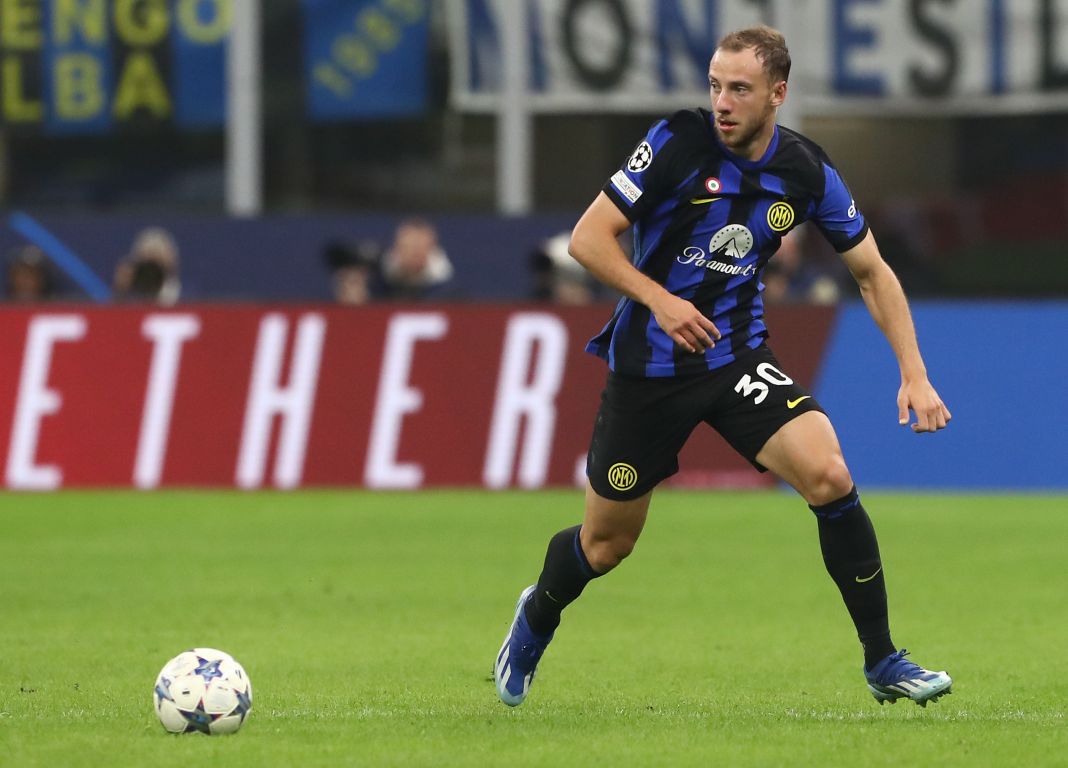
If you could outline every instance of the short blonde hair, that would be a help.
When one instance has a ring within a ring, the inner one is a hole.
[[[726,35],[719,41],[717,48],[732,52],[737,52],[752,48],[760,61],[766,74],[772,83],[788,80],[791,67],[791,58],[783,34],[777,30],[765,25],[752,27],[734,31]]]

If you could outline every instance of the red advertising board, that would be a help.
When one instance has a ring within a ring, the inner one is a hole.
[[[44,490],[65,487],[259,487],[353,486],[408,489],[429,486],[538,487],[580,484],[588,440],[606,370],[604,362],[582,351],[587,339],[596,333],[611,314],[608,307],[560,308],[469,305],[349,308],[330,306],[196,306],[180,309],[66,306],[0,310],[0,455],[6,488]],[[783,308],[769,314],[774,346],[785,369],[801,382],[811,382],[833,317],[833,309]],[[676,483],[743,486],[768,484],[770,479],[754,472],[710,430],[701,427],[684,451]]]

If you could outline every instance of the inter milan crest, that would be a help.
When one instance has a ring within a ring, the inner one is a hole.
[[[643,141],[635,150],[627,162],[627,167],[629,171],[637,173],[645,170],[651,163],[653,156],[653,150],[647,141]]]
[[[617,462],[610,467],[608,471],[608,477],[609,483],[615,490],[623,492],[629,490],[635,486],[637,481],[637,472],[635,468],[627,463]]]
[[[795,216],[793,208],[789,204],[779,201],[770,206],[767,215],[767,221],[770,228],[776,232],[783,232],[789,229],[793,223]]]

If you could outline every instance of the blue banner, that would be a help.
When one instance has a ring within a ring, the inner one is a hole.
[[[41,85],[42,101],[36,106],[48,132],[53,134],[74,133],[100,133],[110,128],[112,123],[105,85],[114,82],[113,65],[110,48],[109,24],[103,13],[93,19],[85,10],[78,14],[65,13],[46,2],[42,7],[42,29],[52,32],[41,36],[42,44],[41,67],[43,75]],[[23,102],[28,105],[33,103],[32,96]]]
[[[0,117],[6,126],[43,129],[52,135],[102,133],[127,125],[171,124],[186,128],[218,127],[225,118],[225,53],[231,22],[231,0],[161,0],[152,3],[123,0],[71,1],[10,4],[0,45],[5,72],[0,97]]]
[[[178,4],[177,23],[172,28],[171,42],[175,111],[175,121],[181,126],[191,128],[217,127],[224,122],[226,110],[226,65],[227,47],[232,20],[232,0],[187,0]]]
[[[429,0],[304,0],[304,65],[309,114],[313,120],[360,119],[414,115],[424,112],[427,104],[427,55],[429,39]]]

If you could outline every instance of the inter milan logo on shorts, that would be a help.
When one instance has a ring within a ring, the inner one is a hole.
[[[795,216],[793,208],[789,204],[780,201],[773,204],[769,209],[767,215],[767,222],[771,229],[776,232],[782,232],[790,228],[794,221]]]
[[[628,170],[635,173],[643,171],[648,168],[651,163],[653,155],[653,150],[648,142],[643,141],[636,149],[628,161],[627,166]]]
[[[612,465],[608,471],[608,480],[611,487],[618,491],[627,491],[634,487],[637,481],[637,471],[631,465],[620,462]]]

